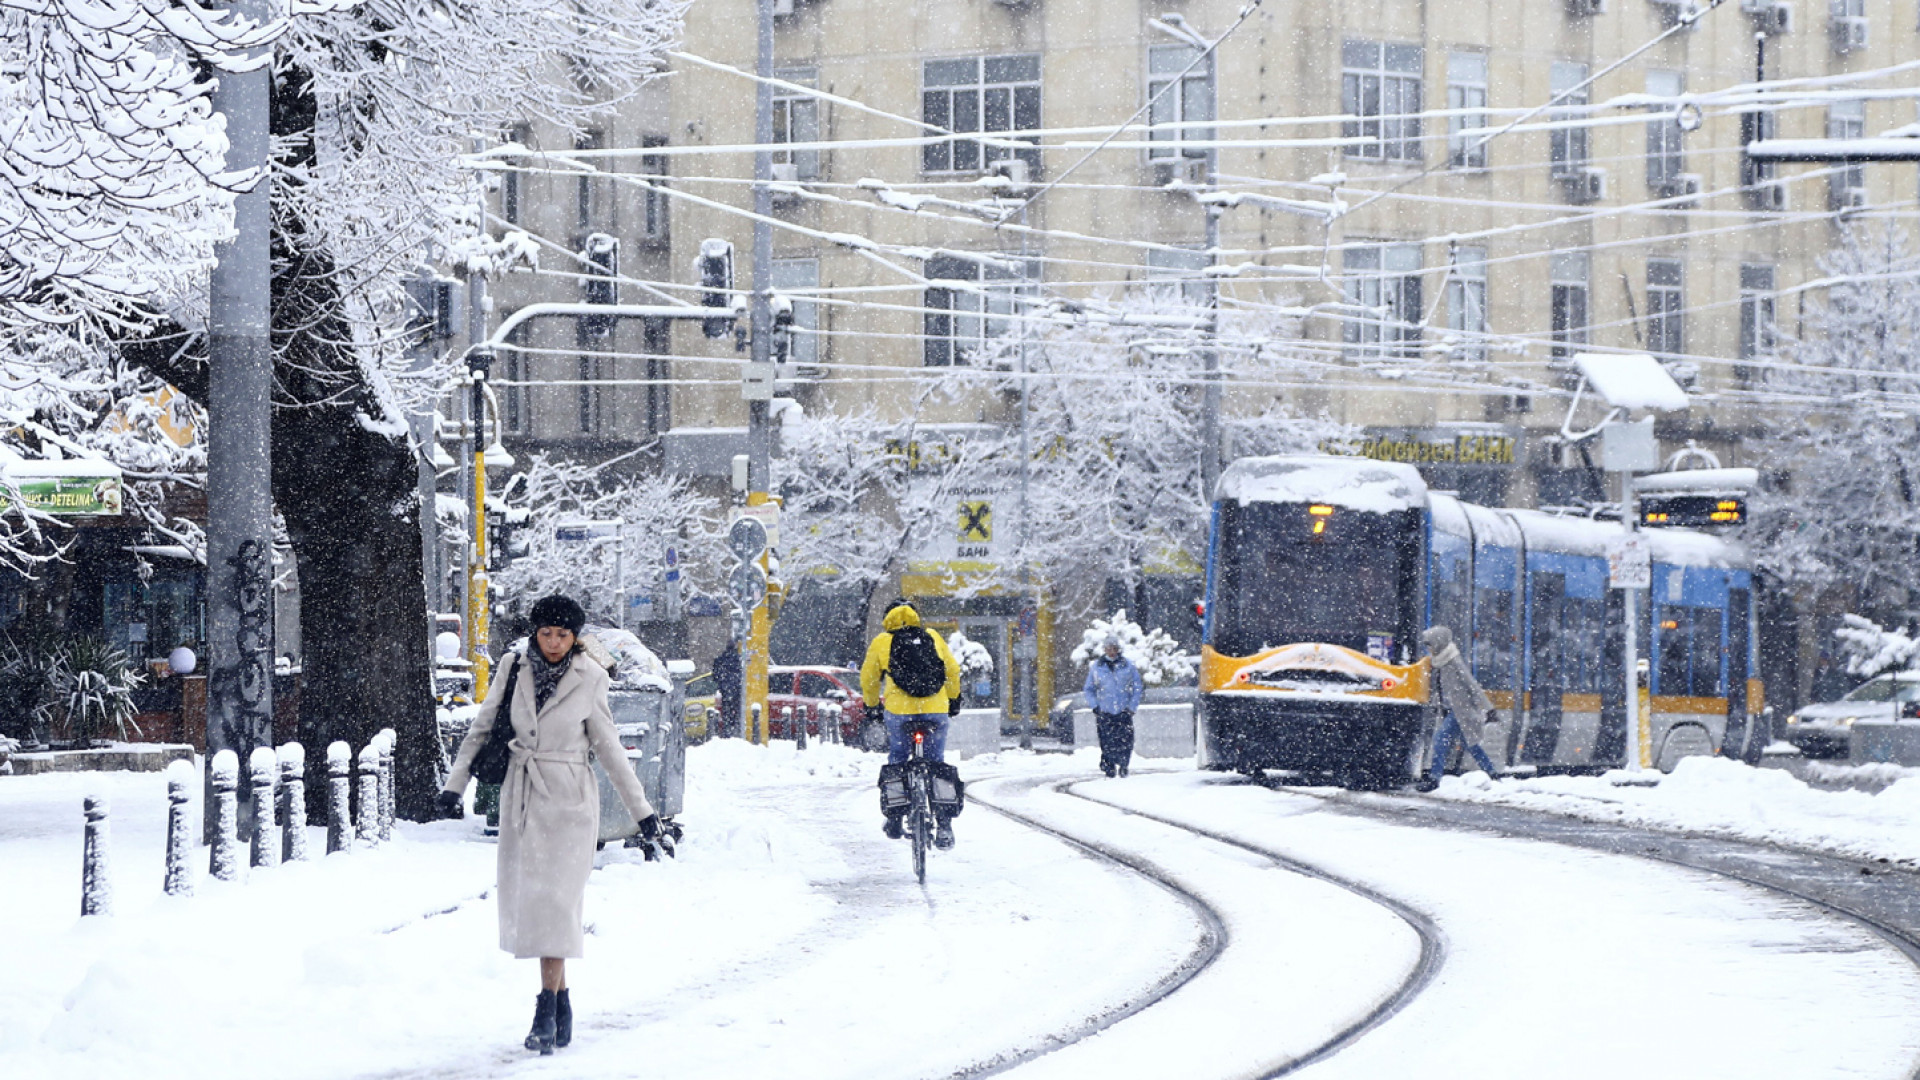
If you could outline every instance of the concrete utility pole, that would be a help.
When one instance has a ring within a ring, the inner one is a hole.
[[[1206,329],[1207,341],[1203,356],[1203,395],[1201,417],[1201,465],[1204,500],[1210,505],[1221,468],[1221,441],[1220,424],[1221,390],[1219,381],[1218,326],[1218,277],[1209,273],[1206,280],[1208,309]],[[1220,208],[1210,203],[1205,206],[1207,255],[1209,270],[1217,264]]]
[[[220,74],[212,104],[225,117],[230,148],[226,163],[229,170],[258,169],[255,187],[235,198],[235,239],[216,248],[217,261],[210,278],[207,578],[209,702],[206,737],[208,757],[228,749],[245,762],[254,747],[272,746],[273,609],[270,450],[272,384],[269,134],[270,66],[264,63],[252,72]],[[254,811],[248,783],[241,782],[240,835],[251,837]],[[208,835],[213,835],[215,800],[210,786],[207,793]],[[240,3],[235,8],[258,19],[268,16],[256,4]]]
[[[772,94],[774,0],[757,0],[756,122],[755,126],[753,255],[749,361],[743,377],[743,395],[748,405],[748,488],[745,502],[749,508],[770,504],[770,410],[774,381],[772,348],[771,273],[772,249],[771,143],[773,139]],[[750,741],[766,743],[766,708],[771,620],[771,605],[764,603],[753,609],[748,639],[742,657],[744,703],[759,706],[757,729],[749,734]]]

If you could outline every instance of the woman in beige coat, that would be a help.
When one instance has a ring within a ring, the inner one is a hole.
[[[461,746],[439,801],[450,811],[459,806],[475,756],[486,744],[510,682],[515,684],[508,714],[513,732],[511,755],[501,793],[497,891],[500,947],[518,958],[540,958],[541,989],[527,1047],[547,1054],[570,1043],[572,1012],[565,977],[565,960],[583,955],[583,898],[599,835],[599,788],[587,754],[592,748],[645,837],[658,837],[659,823],[617,737],[608,702],[609,672],[583,651],[578,636],[586,618],[578,603],[557,594],[538,601],[532,610],[534,641],[524,654],[509,651]]]

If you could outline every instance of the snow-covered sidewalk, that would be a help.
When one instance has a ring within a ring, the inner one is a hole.
[[[1877,793],[1814,787],[1780,769],[1754,768],[1718,757],[1683,758],[1674,772],[1651,786],[1618,786],[1610,775],[1491,779],[1480,773],[1445,778],[1431,797],[1462,802],[1494,803],[1587,820],[1675,830],[1771,843],[1800,849],[1876,859],[1911,868],[1920,868],[1920,776],[1898,777]]]

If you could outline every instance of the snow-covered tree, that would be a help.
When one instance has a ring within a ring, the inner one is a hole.
[[[1070,658],[1077,664],[1085,665],[1102,655],[1108,635],[1118,638],[1122,655],[1138,667],[1146,686],[1170,685],[1192,677],[1197,672],[1198,658],[1183,651],[1175,641],[1161,629],[1145,630],[1130,618],[1124,609],[1105,619],[1096,619],[1083,631],[1081,642],[1070,652]]]
[[[1769,369],[1765,388],[1797,399],[1773,425],[1762,447],[1770,466],[1792,477],[1785,490],[1762,492],[1754,501],[1759,565],[1789,583],[1819,589],[1842,587],[1851,591],[1850,601],[1871,612],[1908,608],[1920,594],[1920,422],[1910,405],[1912,379],[1887,377],[1920,375],[1920,263],[1902,232],[1891,226],[1874,236],[1850,230],[1822,263],[1822,274],[1832,282],[1823,299],[1809,303],[1801,337],[1784,342],[1782,355],[1796,366]]]
[[[618,475],[603,467],[556,459],[543,454],[535,456],[526,471],[516,475],[493,501],[494,511],[504,513],[514,537],[493,579],[498,609],[523,614],[538,597],[557,592],[575,597],[594,621],[618,626],[616,563],[623,560],[629,592],[639,592],[664,578],[666,549],[672,545],[680,553],[679,567],[690,584],[717,589],[724,571],[725,521],[719,500],[699,494],[686,479],[658,474]],[[623,556],[613,539],[558,540],[559,527],[566,522],[619,520]]]
[[[956,630],[946,639],[949,649],[960,668],[962,683],[969,684],[980,678],[992,675],[995,668],[992,656],[984,644],[972,641],[962,630]]]
[[[1869,678],[1888,671],[1903,670],[1914,666],[1920,643],[1911,633],[1887,628],[1859,615],[1849,613],[1844,616],[1844,625],[1835,631],[1847,659],[1846,670],[1853,675]]]

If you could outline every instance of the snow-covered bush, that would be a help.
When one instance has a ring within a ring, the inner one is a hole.
[[[1087,664],[1102,655],[1105,641],[1109,633],[1118,638],[1122,654],[1140,669],[1143,682],[1148,686],[1169,685],[1192,677],[1197,671],[1198,659],[1182,650],[1177,643],[1159,627],[1148,631],[1129,619],[1123,608],[1108,619],[1095,619],[1083,632],[1081,642],[1071,652],[1071,659],[1078,664]]]
[[[970,683],[982,677],[991,676],[994,671],[994,663],[991,655],[985,646],[968,638],[963,630],[956,630],[947,640],[949,648],[960,668],[963,683]]]
[[[1920,641],[1905,632],[1887,629],[1859,615],[1849,613],[1844,616],[1845,625],[1835,631],[1846,657],[1846,671],[1868,679],[1888,671],[1905,669],[1913,665],[1920,648]]]

